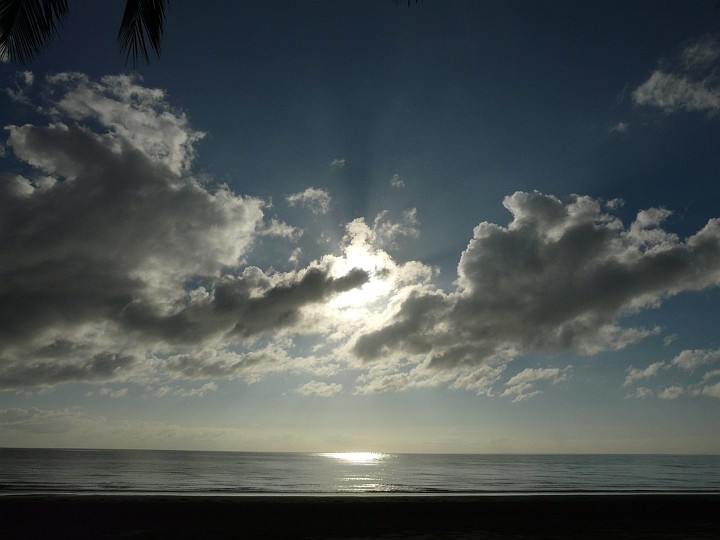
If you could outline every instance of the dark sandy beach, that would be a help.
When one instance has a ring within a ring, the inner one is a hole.
[[[206,538],[403,539],[468,538],[495,539],[567,538],[584,539],[636,538],[641,539],[720,539],[720,495],[598,495],[409,497],[405,496],[253,497],[125,496],[17,496],[0,497],[0,538],[11,538]]]

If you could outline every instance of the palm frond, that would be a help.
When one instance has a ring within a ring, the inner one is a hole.
[[[150,59],[148,48],[148,44],[159,58],[164,24],[166,0],[127,0],[124,14],[117,37],[121,53],[125,53],[126,63],[132,57],[133,68],[137,66],[138,58],[142,57],[145,63],[149,63]]]
[[[0,0],[0,58],[6,58],[13,62],[26,63],[32,60],[45,46],[51,42],[58,28],[62,23],[67,14],[68,4],[67,0]]]

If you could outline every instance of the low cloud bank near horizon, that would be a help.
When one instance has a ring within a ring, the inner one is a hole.
[[[373,219],[357,218],[345,224],[343,240],[328,253],[300,268],[282,271],[252,265],[259,237],[275,236],[286,244],[288,261],[297,253],[302,228],[268,215],[269,203],[193,174],[194,145],[203,135],[191,129],[185,113],[170,108],[164,91],[144,87],[136,77],[112,76],[95,81],[81,74],[59,74],[46,78],[46,101],[36,97],[37,82],[17,90],[17,100],[33,104],[48,117],[47,125],[9,125],[0,182],[0,389],[14,390],[76,382],[94,383],[130,382],[154,387],[157,395],[174,380],[205,380],[193,396],[215,391],[214,380],[241,378],[253,383],[272,373],[290,372],[310,377],[295,393],[310,396],[329,396],[342,392],[369,393],[441,385],[522,401],[572,379],[572,367],[549,365],[506,376],[507,367],[519,356],[538,353],[550,359],[562,351],[585,355],[621,349],[660,332],[657,328],[626,326],[623,317],[660,306],[667,297],[720,285],[720,220],[710,219],[703,228],[684,240],[662,227],[672,212],[663,208],[642,209],[627,226],[616,215],[617,202],[577,195],[561,198],[537,192],[515,192],[502,200],[511,217],[508,225],[480,222],[459,259],[455,287],[446,291],[432,284],[437,270],[419,261],[398,262],[385,250],[398,248],[398,239],[420,237],[419,220],[413,207],[394,223],[384,211]],[[329,192],[309,187],[288,196],[287,203],[305,205],[318,215],[326,212],[332,199]],[[327,379],[345,369],[358,373],[354,389]],[[300,337],[316,340],[317,347],[299,347]],[[660,397],[679,397],[675,387]]]

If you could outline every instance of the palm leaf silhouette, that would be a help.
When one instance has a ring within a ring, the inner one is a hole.
[[[117,37],[121,52],[125,54],[126,62],[132,57],[133,66],[137,66],[138,57],[142,57],[147,64],[150,60],[148,44],[159,58],[165,14],[165,0],[127,0],[124,14]]]
[[[24,64],[34,59],[52,40],[68,12],[68,0],[0,0],[0,58],[6,58],[11,61]],[[126,61],[132,60],[133,67],[137,66],[139,57],[149,64],[151,50],[159,57],[165,17],[166,0],[127,0],[123,17],[117,37],[121,53],[125,55]]]
[[[36,56],[47,45],[51,42],[59,26],[67,15],[68,7],[68,0],[3,0],[0,4],[0,58],[6,58],[14,62],[26,63]]]

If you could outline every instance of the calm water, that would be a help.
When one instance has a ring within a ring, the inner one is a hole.
[[[628,492],[720,492],[720,456],[576,455],[471,455],[261,453],[174,451],[96,450],[0,449],[0,494],[19,493],[98,493],[275,494],[393,493],[442,494],[481,493],[494,494],[521,493]]]

